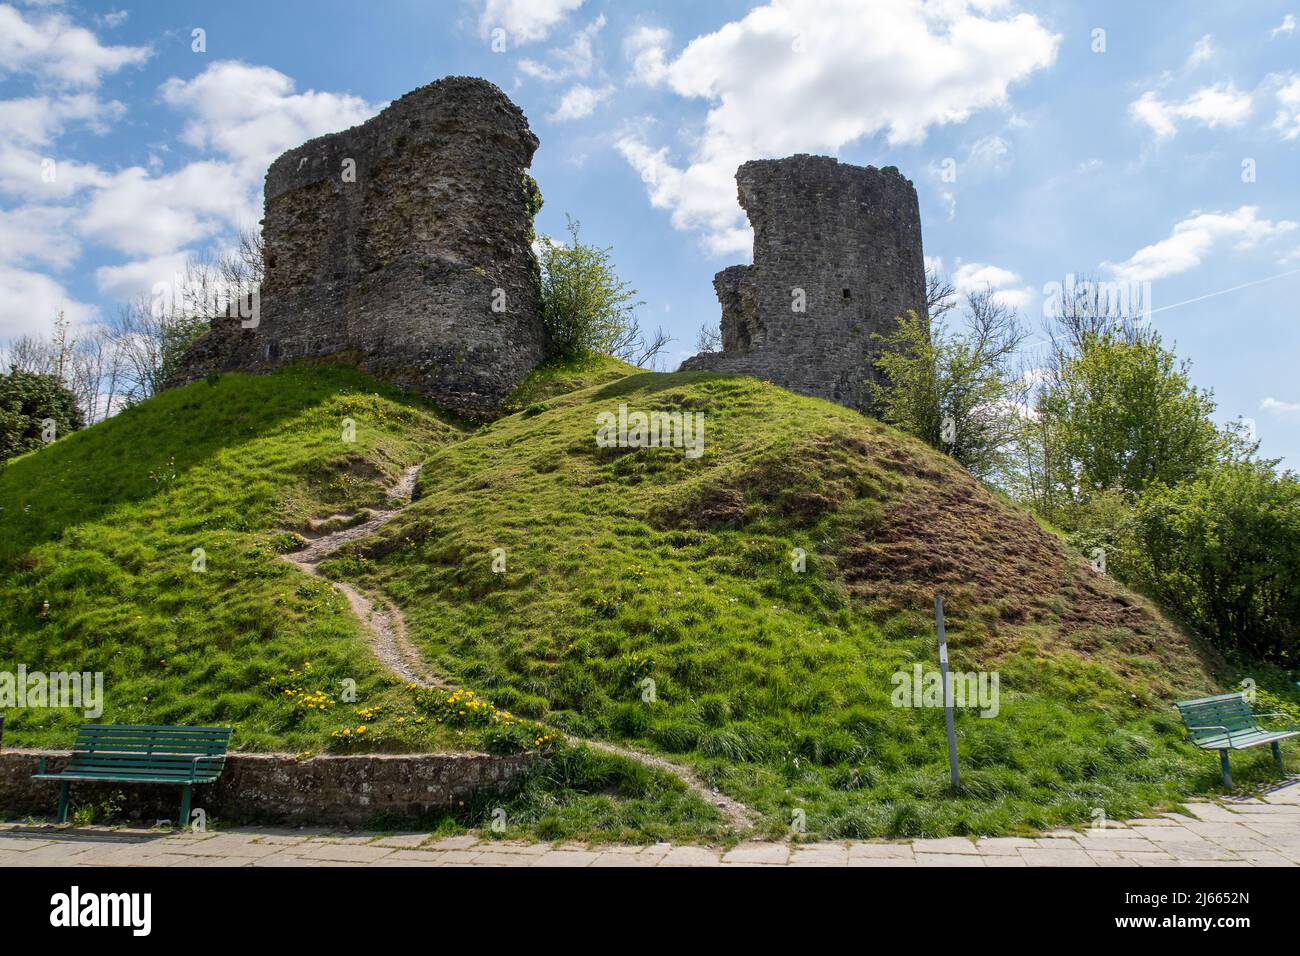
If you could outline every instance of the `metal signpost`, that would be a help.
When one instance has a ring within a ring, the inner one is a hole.
[[[936,593],[935,608],[941,676],[952,790],[956,792],[960,787],[958,764],[955,735],[955,724],[951,684],[948,675],[948,654],[944,622],[942,597]]]

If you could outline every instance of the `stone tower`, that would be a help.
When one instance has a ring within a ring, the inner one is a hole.
[[[532,249],[531,182],[524,177],[538,143],[521,111],[495,85],[477,78],[450,77],[408,93],[361,126],[312,140],[280,156],[266,173],[263,230],[266,269],[256,321],[222,318],[187,352],[178,382],[190,381],[223,370],[264,371],[295,360],[345,361],[465,414],[490,411],[546,353]]]
[[[869,398],[866,380],[879,378],[873,363],[879,348],[870,333],[887,333],[907,310],[926,314],[925,279],[918,201],[914,186],[894,168],[857,167],[831,158],[801,154],[789,158],[746,162],[737,170],[738,197],[754,231],[753,265],[728,267],[715,275],[714,285],[722,307],[722,351],[698,355],[682,363],[681,370],[706,370],[753,375],[798,392],[866,411]]]

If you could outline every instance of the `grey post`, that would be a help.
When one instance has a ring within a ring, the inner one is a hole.
[[[936,593],[935,607],[938,642],[948,750],[952,790],[958,791],[960,786],[955,734],[955,724],[951,684],[948,677],[948,654],[944,622],[942,596]]]

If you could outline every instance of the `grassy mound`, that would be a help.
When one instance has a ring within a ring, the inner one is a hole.
[[[636,367],[611,356],[595,354],[568,359],[548,361],[530,372],[501,404],[501,413],[510,414],[527,410],[532,414],[541,410],[546,400],[553,397],[616,381],[639,371]]]
[[[277,558],[314,517],[381,505],[400,470],[438,444],[460,435],[424,406],[354,372],[312,369],[265,377],[230,375],[168,393],[8,464],[0,473],[0,511],[6,525],[0,552],[0,669],[105,673],[105,722],[234,724],[241,749],[325,750],[335,730],[367,723],[343,701],[344,680],[356,681],[358,701],[388,707],[401,692],[370,655],[344,598],[320,580],[307,577]],[[81,711],[28,708],[10,711],[5,734],[9,744],[67,746]],[[355,440],[344,440],[345,419],[355,424]],[[451,742],[434,736],[427,743],[440,746]]]
[[[104,671],[107,722],[235,724],[241,750],[413,750],[520,747],[531,726],[501,727],[499,713],[666,754],[757,810],[773,836],[799,821],[812,836],[856,837],[1008,832],[1131,815],[1217,785],[1216,761],[1190,749],[1169,701],[1218,687],[1204,656],[1144,602],[1094,571],[1024,513],[987,492],[942,455],[854,412],[742,377],[640,373],[610,358],[539,369],[510,398],[516,412],[473,431],[352,371],[297,369],[270,376],[228,375],[166,394],[0,470],[0,670]],[[512,799],[508,819],[535,835],[717,839],[720,815],[669,779],[605,756],[566,754]],[[412,691],[379,668],[342,596],[279,559],[313,528],[347,526],[362,509],[380,507],[405,466],[424,461],[416,502],[372,538],[320,566],[323,572],[391,597],[433,669],[491,702],[468,710],[436,693]],[[967,706],[957,717],[964,792],[948,795],[942,710],[896,705],[897,675],[936,668],[931,607],[936,590],[945,596],[954,670],[998,674],[997,716]],[[636,411],[704,413],[704,449],[597,447],[597,414]],[[81,713],[27,708],[9,713],[7,743],[64,747]],[[1244,783],[1270,776],[1267,753],[1239,756],[1233,771]]]
[[[808,833],[838,837],[1001,832],[1090,820],[1098,808],[1115,820],[1215,784],[1215,763],[1190,750],[1169,701],[1217,686],[1200,654],[1147,604],[1104,578],[1023,513],[989,493],[943,456],[851,411],[748,379],[697,373],[645,374],[550,399],[433,455],[425,465],[417,503],[383,531],[381,543],[332,563],[331,572],[383,590],[405,609],[415,638],[436,667],[508,708],[582,735],[619,740],[673,755],[763,814],[769,832],[781,833],[801,811]],[[1001,704],[996,718],[969,707],[957,718],[965,790],[949,798],[942,710],[893,706],[896,674],[937,666],[931,611],[935,590],[945,594],[955,670],[998,672]],[[597,448],[596,415],[629,410],[705,412],[705,453],[695,460],[674,448]],[[1246,759],[1241,772],[1268,775],[1266,760]],[[806,551],[805,571],[792,570],[796,547]]]

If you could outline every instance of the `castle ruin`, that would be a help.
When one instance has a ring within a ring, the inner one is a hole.
[[[914,186],[894,168],[857,167],[826,157],[800,154],[786,159],[749,161],[737,170],[738,197],[754,231],[753,264],[727,267],[716,275],[713,283],[722,307],[721,351],[699,354],[681,364],[681,371],[702,370],[753,375],[801,394],[824,398],[865,412],[870,402],[868,379],[880,380],[874,361],[880,346],[870,335],[893,331],[896,318],[911,310],[926,315],[926,288],[918,201]]]
[[[345,361],[462,413],[489,413],[545,355],[546,345],[535,278],[537,265],[531,246],[535,188],[525,174],[538,143],[522,112],[495,85],[478,78],[450,77],[407,93],[364,124],[312,140],[281,155],[266,173],[264,215],[265,273],[255,320],[219,317],[183,358],[178,384],[225,370],[266,371],[295,360]]]

